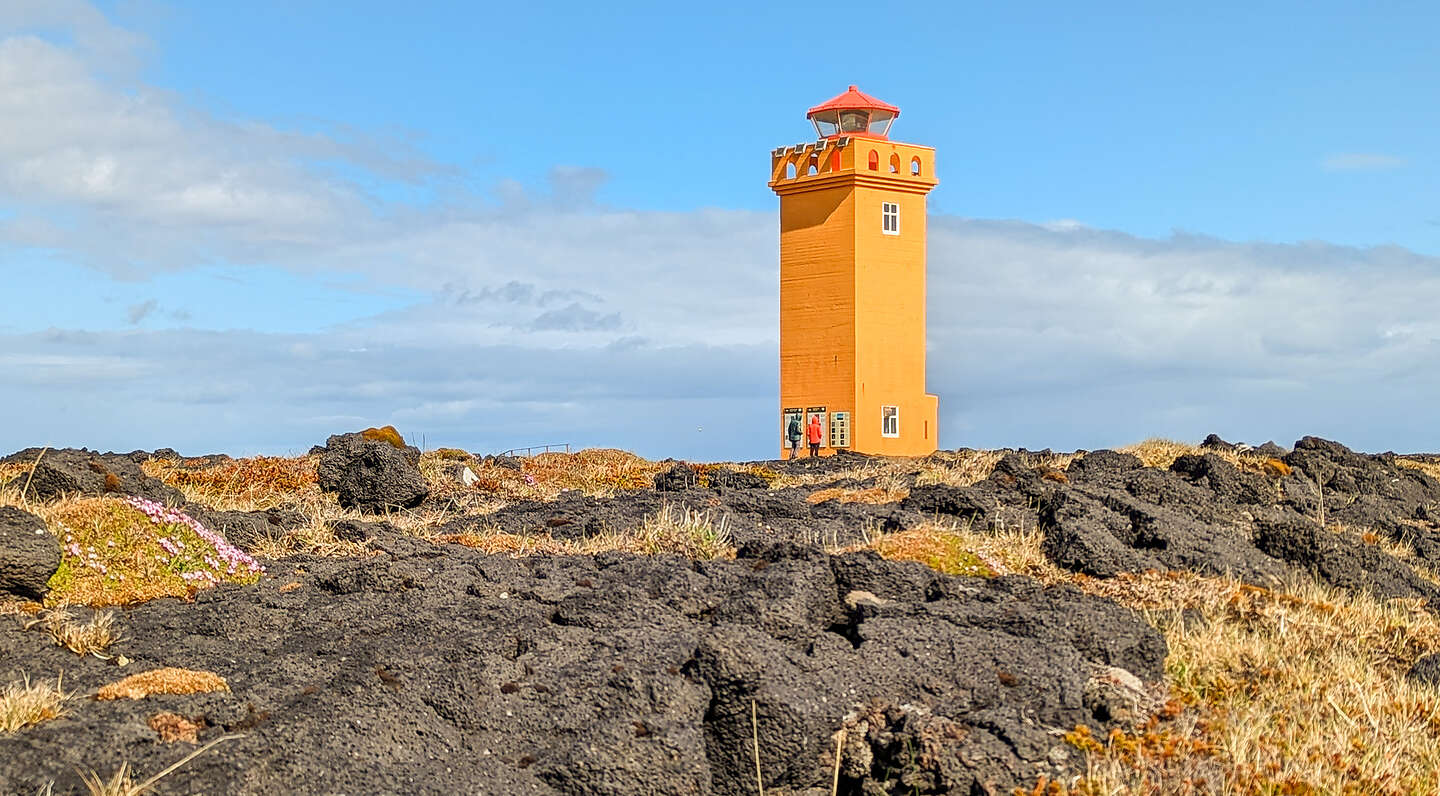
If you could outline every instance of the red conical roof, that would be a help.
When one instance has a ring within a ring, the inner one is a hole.
[[[850,109],[877,110],[889,111],[898,117],[900,110],[897,106],[892,105],[862,92],[854,85],[850,85],[847,91],[819,105],[810,108],[807,112],[807,117],[823,111]]]

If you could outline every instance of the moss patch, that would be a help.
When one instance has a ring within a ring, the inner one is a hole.
[[[888,559],[917,561],[945,574],[981,577],[994,577],[997,573],[982,559],[968,548],[960,535],[932,529],[917,529],[888,535],[878,541],[873,547],[881,556]]]

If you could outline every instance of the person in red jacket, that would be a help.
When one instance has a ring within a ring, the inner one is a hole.
[[[820,418],[818,414],[812,414],[807,429],[807,438],[810,456],[818,458],[820,445],[823,433]]]

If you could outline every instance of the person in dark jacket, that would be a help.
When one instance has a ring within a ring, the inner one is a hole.
[[[800,444],[804,434],[800,420],[800,415],[796,414],[792,415],[787,430],[787,439],[791,451],[790,456],[792,460],[798,457]]]
[[[809,446],[809,452],[811,457],[818,457],[820,445],[823,437],[823,428],[822,430],[819,414],[812,414],[809,423],[807,430],[807,438]]]

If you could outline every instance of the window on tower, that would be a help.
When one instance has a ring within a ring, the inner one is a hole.
[[[834,110],[818,113],[811,117],[813,123],[819,136],[823,138],[827,138],[836,134],[839,127],[839,116],[838,112]]]
[[[869,113],[864,110],[841,110],[839,124],[841,133],[866,133],[869,125]]]
[[[882,205],[882,233],[889,235],[899,235],[899,207],[898,203],[885,202]]]
[[[888,134],[888,130],[895,116],[890,112],[882,110],[871,111],[869,123],[869,133],[883,137]]]
[[[882,406],[882,437],[888,437],[893,438],[899,436],[898,415],[898,406]]]

